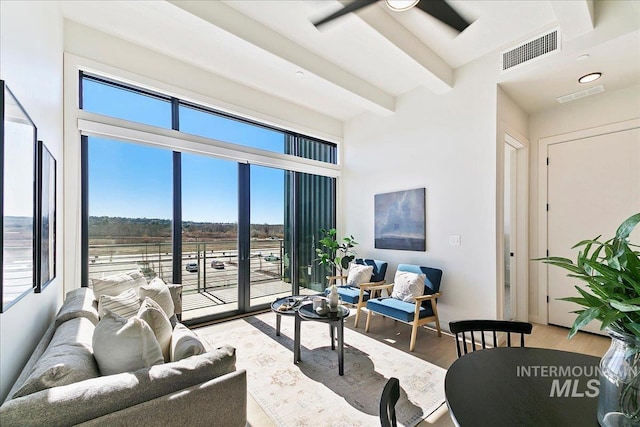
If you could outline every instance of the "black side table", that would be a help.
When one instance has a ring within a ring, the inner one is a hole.
[[[329,312],[324,315],[317,314],[313,309],[313,303],[307,303],[300,306],[295,314],[294,351],[294,364],[300,361],[301,324],[303,320],[308,321],[316,321],[328,323],[330,327],[331,345],[332,350],[335,350],[335,329],[337,329],[338,355],[339,375],[344,376],[344,318],[348,317],[350,313],[349,309],[341,305],[338,306],[336,312]]]

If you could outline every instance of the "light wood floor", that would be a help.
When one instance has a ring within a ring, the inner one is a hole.
[[[525,343],[527,347],[535,347],[555,349],[582,353],[601,357],[609,347],[610,341],[609,337],[580,332],[570,340],[566,337],[569,329],[553,326],[535,324],[531,335],[525,337]],[[439,338],[435,330],[425,327],[418,331],[418,335],[415,351],[410,354],[446,369],[457,359],[453,335],[445,333]],[[372,320],[370,330],[367,336],[389,345],[402,351],[408,352],[411,326],[380,316],[374,316]],[[248,398],[247,425],[251,427],[271,427],[275,425],[249,393]],[[427,419],[418,424],[418,427],[436,426],[441,427],[454,425],[450,419],[446,405],[444,405]],[[364,333],[365,316],[361,320],[358,328],[354,329],[354,315],[345,321],[345,327]]]

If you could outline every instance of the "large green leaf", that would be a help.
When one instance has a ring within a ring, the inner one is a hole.
[[[622,240],[626,240],[629,236],[637,224],[640,223],[640,212],[632,216],[623,222],[618,228],[616,234],[616,239]]]
[[[636,305],[634,305],[623,302],[612,300],[610,300],[609,303],[612,307],[623,312],[640,312],[640,306]]]
[[[578,331],[580,329],[590,322],[598,317],[599,312],[598,308],[593,307],[585,310],[581,313],[579,315],[575,320],[573,325],[569,333],[569,338],[572,338]]]

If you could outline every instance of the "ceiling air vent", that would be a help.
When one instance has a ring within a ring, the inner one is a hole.
[[[600,85],[588,89],[576,92],[556,98],[559,103],[564,103],[572,101],[592,95],[594,95],[605,91],[604,85]]]
[[[516,47],[502,52],[502,72],[506,71],[531,60],[545,56],[560,50],[560,34],[558,28],[552,31],[543,35],[522,43]]]

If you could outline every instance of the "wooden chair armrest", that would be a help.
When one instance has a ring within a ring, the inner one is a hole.
[[[329,282],[329,286],[337,282],[338,278],[340,281],[340,283],[344,283],[343,282],[347,277],[348,276],[341,275],[338,275],[334,276],[326,276],[326,278]]]
[[[442,292],[438,292],[433,294],[427,295],[423,295],[415,298],[416,302],[419,302],[430,299],[434,299],[438,298],[442,296]]]
[[[377,290],[381,290],[386,289],[391,290],[389,289],[393,288],[393,284],[384,284],[380,285],[366,284],[361,284],[360,287],[361,290],[370,290],[368,291]]]
[[[385,285],[385,280],[381,280],[383,281],[375,282],[370,282],[362,283],[358,285],[359,287],[367,289],[373,286]]]

